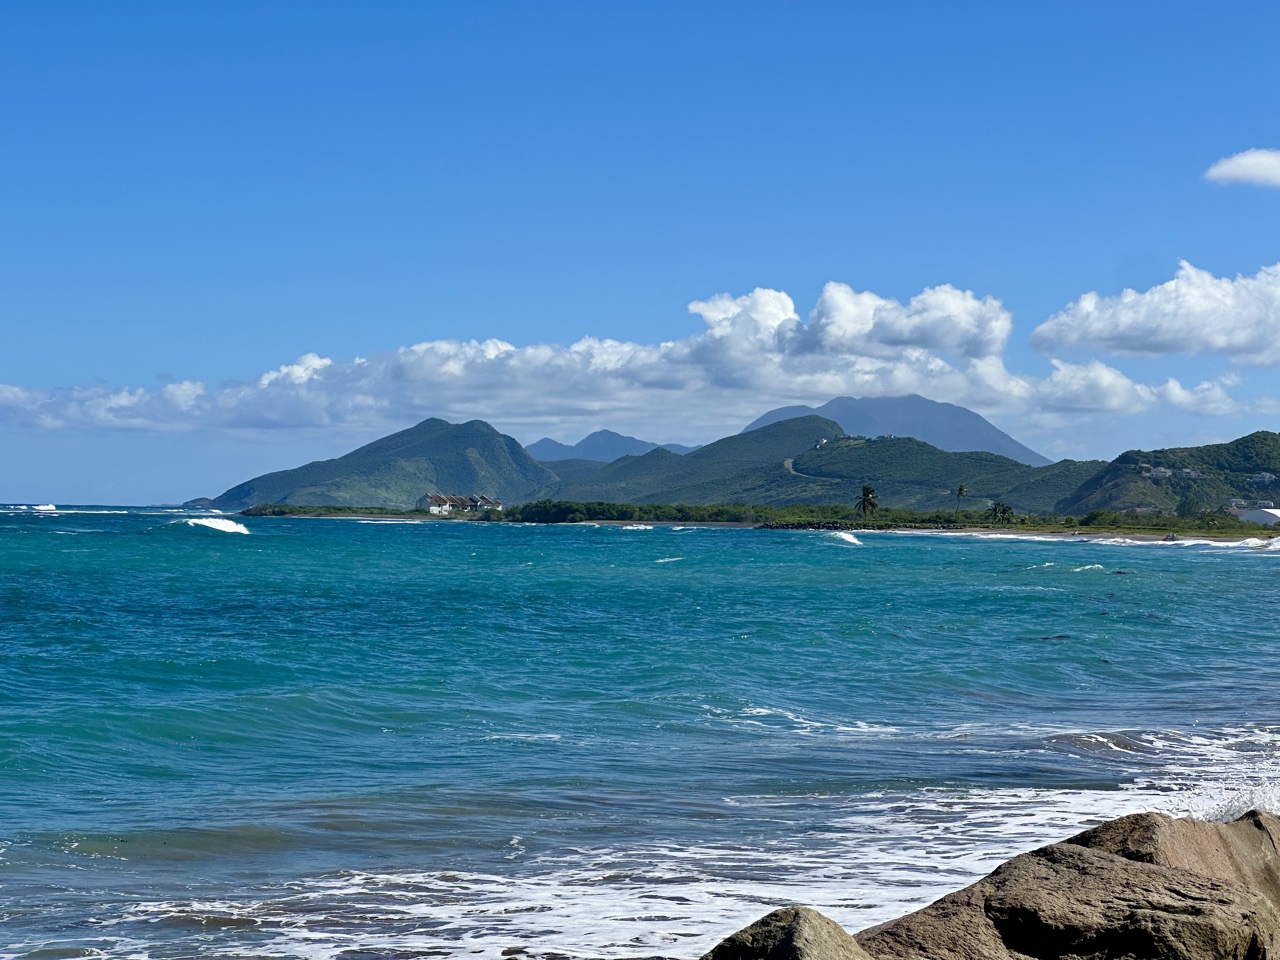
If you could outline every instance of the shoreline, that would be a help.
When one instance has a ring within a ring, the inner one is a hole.
[[[522,524],[536,526],[603,526],[618,527],[742,529],[825,532],[843,531],[858,534],[890,533],[903,535],[978,536],[1034,537],[1084,542],[1093,542],[1121,537],[1139,542],[1167,542],[1208,541],[1218,543],[1234,543],[1249,539],[1268,541],[1280,538],[1280,532],[1252,531],[1180,531],[1158,532],[1130,528],[1048,529],[1036,527],[992,526],[927,527],[908,525],[864,527],[840,521],[794,521],[762,523],[756,521],[628,520],[603,519],[561,523],[541,523],[533,521],[482,520],[478,518],[427,516],[417,512],[399,512],[357,513],[296,512],[269,516],[273,519],[322,519],[385,522]],[[240,511],[230,516],[256,516]]]

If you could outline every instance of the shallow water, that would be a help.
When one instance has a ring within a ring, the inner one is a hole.
[[[0,511],[0,957],[498,957],[508,948],[585,957],[692,957],[778,903],[810,902],[853,929],[889,918],[974,879],[1011,854],[1138,808],[1225,817],[1257,804],[1274,806],[1280,726],[1278,553],[1259,542],[1178,544],[707,529],[218,518],[170,511]]]

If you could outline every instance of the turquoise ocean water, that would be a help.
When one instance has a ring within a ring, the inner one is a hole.
[[[333,958],[500,957],[515,950],[574,957],[691,957],[779,903],[810,902],[853,929],[894,916],[974,879],[1008,856],[1117,814],[1150,808],[1220,817],[1275,803],[1280,739],[1280,553],[1255,540],[1229,545],[706,529],[221,518],[152,509],[0,509],[0,957],[282,957]]]

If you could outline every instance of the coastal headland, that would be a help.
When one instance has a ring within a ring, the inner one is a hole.
[[[1228,824],[1144,812],[1108,822],[1067,839],[1012,858],[984,878],[913,913],[851,935],[817,911],[800,906],[777,910],[719,943],[701,960],[1059,960],[1266,960],[1280,949],[1280,818],[1254,809]]]

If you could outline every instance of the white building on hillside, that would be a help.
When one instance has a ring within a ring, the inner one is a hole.
[[[1239,519],[1245,521],[1265,525],[1274,525],[1280,522],[1280,509],[1254,509],[1242,511],[1239,515]]]

